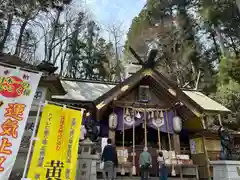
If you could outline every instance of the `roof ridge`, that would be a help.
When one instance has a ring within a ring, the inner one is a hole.
[[[80,82],[93,83],[103,84],[110,85],[116,85],[120,83],[121,82],[114,82],[108,81],[94,80],[89,80],[78,78],[74,79],[76,78],[69,78],[63,77],[65,78],[62,78],[59,80],[68,81]]]

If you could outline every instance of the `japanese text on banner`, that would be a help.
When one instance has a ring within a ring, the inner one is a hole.
[[[26,123],[31,106],[41,75],[40,73],[32,73],[24,71],[6,67],[0,66],[0,180],[8,180],[10,174],[14,164],[19,148],[24,131]]]
[[[74,180],[75,178],[77,164],[78,154],[78,144],[80,136],[81,123],[82,119],[82,112],[75,110],[47,104],[43,109],[42,117],[40,123],[37,136],[38,141],[36,141],[30,166],[29,171],[27,177],[36,180],[56,179],[61,180]]]

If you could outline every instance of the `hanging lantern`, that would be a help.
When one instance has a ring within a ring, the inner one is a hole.
[[[173,118],[173,129],[176,133],[180,133],[182,129],[182,121],[180,117],[176,116],[174,117]]]
[[[116,129],[117,125],[118,121],[117,123],[117,118],[118,118],[116,113],[112,112],[109,116],[109,128],[112,130]]]

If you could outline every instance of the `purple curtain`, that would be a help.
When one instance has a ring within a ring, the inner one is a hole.
[[[84,117],[82,120],[82,125],[86,125],[85,124],[88,119],[88,117]]]
[[[165,132],[166,134],[168,132],[167,123],[166,117],[168,117],[169,131],[172,135],[174,131],[173,130],[173,118],[175,115],[173,111],[168,111],[168,113],[165,112],[163,113],[164,117],[164,124],[160,129],[161,132]],[[157,127],[152,123],[152,119],[148,119],[148,126],[153,128],[157,130]]]
[[[165,112],[163,113],[164,117],[164,124],[160,129],[161,132],[165,132],[166,133],[168,132],[167,125],[166,114],[168,115],[169,131],[172,135],[173,131],[173,121],[172,121],[174,116],[174,112],[172,111],[168,111],[168,113]],[[115,111],[118,117],[118,121],[117,130],[122,130],[123,128],[123,108],[117,108]],[[135,120],[135,127],[141,125],[144,121],[144,113],[140,113],[141,117],[140,119],[137,118],[132,116]],[[157,127],[153,125],[151,117],[149,120],[147,113],[147,118],[148,126],[153,128],[157,130]],[[124,129],[131,129],[132,127],[125,123],[124,124]],[[131,112],[130,113],[131,115]]]
[[[100,136],[103,137],[108,137],[109,126],[108,123],[108,119],[102,119],[104,120],[100,120]],[[120,132],[123,128],[123,108],[116,108],[115,111],[118,117],[118,122],[116,130]],[[174,132],[173,129],[173,122],[174,112],[172,111],[168,111],[167,115],[168,115],[169,128],[169,132],[172,134]],[[144,121],[144,113],[140,113],[141,116],[142,117],[138,119],[138,118],[132,116],[135,120],[135,127],[141,125]],[[165,132],[166,133],[168,132],[167,125],[166,116],[166,112],[163,113],[164,117],[164,124],[160,129],[161,132]],[[148,124],[147,125],[152,128],[157,130],[157,127],[152,123],[152,119],[151,118],[149,119],[148,113],[147,116],[147,120]],[[84,125],[85,124],[87,120],[91,119],[91,116],[85,118],[83,118],[82,125]],[[131,129],[132,127],[125,123],[124,124],[124,129]],[[130,113],[131,115],[131,112]]]
[[[115,111],[116,115],[117,113],[118,119],[117,129],[116,127],[117,130],[122,130],[123,128],[123,120],[124,116],[123,112],[123,108],[117,108]],[[132,114],[132,118],[134,118],[135,122],[135,127],[141,125],[143,121],[143,113],[141,114],[141,118],[139,119],[133,116],[132,112],[129,113]],[[132,127],[132,125],[129,126],[127,123],[124,123],[124,128],[125,130],[133,128]]]

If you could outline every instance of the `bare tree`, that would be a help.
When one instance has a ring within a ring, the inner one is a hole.
[[[122,43],[124,34],[123,27],[123,22],[115,22],[115,23],[108,25],[106,29],[109,34],[109,41],[113,42],[115,51],[116,69],[116,76],[117,80],[121,81],[121,69],[120,55],[120,51],[121,47],[123,47]]]

